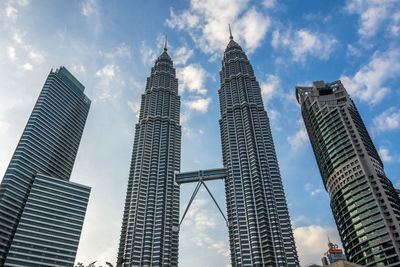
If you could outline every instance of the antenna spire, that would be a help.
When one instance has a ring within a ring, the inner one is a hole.
[[[167,35],[165,35],[165,42],[164,47],[164,51],[167,51]]]
[[[232,41],[233,38],[230,24],[228,24],[229,28],[230,37],[229,37]]]
[[[328,247],[331,248],[332,242],[331,243],[330,238],[328,234]]]

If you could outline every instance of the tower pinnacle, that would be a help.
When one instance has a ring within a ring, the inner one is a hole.
[[[164,51],[167,51],[167,35],[165,35],[165,42],[164,47]]]
[[[230,24],[228,24],[229,28],[230,37],[229,37],[232,41],[233,38]]]

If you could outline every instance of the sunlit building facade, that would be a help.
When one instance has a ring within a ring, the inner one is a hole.
[[[400,266],[400,200],[390,180],[386,177],[383,164],[355,105],[340,81],[329,83],[317,81],[310,87],[296,87],[296,97],[301,106],[302,114],[320,171],[325,188],[329,194],[331,201],[331,207],[348,261],[365,266]]]

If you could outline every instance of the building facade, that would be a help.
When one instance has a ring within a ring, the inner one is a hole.
[[[355,105],[340,81],[329,83],[317,81],[310,87],[296,87],[296,96],[301,108],[302,114],[320,171],[325,188],[330,195],[331,207],[348,261],[364,266],[400,266],[400,201],[390,180],[386,177],[383,164],[380,158]]]
[[[314,264],[307,266],[310,267],[364,267],[361,265],[357,264],[342,260],[340,260],[328,265],[324,265],[322,266]]]
[[[220,127],[224,168],[178,173],[180,169],[181,128],[179,124],[180,110],[180,98],[178,94],[178,84],[172,62],[165,49],[156,61],[147,82],[145,92],[142,97],[139,122],[136,126],[134,144],[118,254],[118,266],[178,266],[179,205],[179,187],[181,183],[196,182],[205,186],[204,180],[225,179],[225,183],[231,258],[232,266],[299,266],[292,230],[267,114],[264,108],[259,84],[256,80],[250,63],[240,46],[231,38],[225,51],[220,74],[221,82],[219,93],[221,112]],[[195,187],[194,198],[199,187]]]
[[[179,199],[179,185],[174,182],[174,173],[180,170],[181,144],[180,107],[180,98],[178,94],[178,82],[175,76],[175,70],[171,59],[167,52],[167,48],[164,48],[164,52],[159,56],[147,80],[145,91],[142,97],[138,124],[136,124],[134,141],[122,227],[118,255],[118,266],[178,266]]]
[[[48,76],[1,183],[0,190],[0,266],[14,266],[18,265],[31,266],[55,266],[58,261],[51,257],[55,261],[46,263],[40,260],[43,254],[56,249],[54,242],[60,244],[60,250],[55,252],[61,258],[65,256],[73,264],[82,226],[87,203],[88,188],[69,182],[70,177],[90,106],[90,100],[84,95],[84,87],[65,67],[61,67],[55,71],[51,71]],[[67,239],[75,244],[62,251],[61,246],[68,246],[68,242],[63,239],[57,239],[57,233],[62,234],[61,226],[70,227],[69,217],[65,214],[73,214],[77,216],[71,229],[71,235]],[[86,193],[82,202],[76,203],[69,190],[75,186]],[[53,201],[59,203],[51,208],[49,203]],[[52,200],[49,196],[59,194]],[[55,188],[51,189],[51,182]]]
[[[339,248],[337,244],[334,244],[330,242],[329,241],[328,246],[329,248],[327,252],[325,252],[323,257],[321,259],[323,266],[329,266],[329,265],[339,261],[346,261],[346,257],[344,253],[343,255],[343,250]]]
[[[260,87],[256,79],[251,65],[245,53],[231,36],[223,57],[220,75],[220,82],[219,97],[221,118],[219,122],[220,126],[223,160],[223,164],[227,171],[225,183],[227,210],[229,225],[229,232],[231,260],[233,266],[299,266],[297,254],[280,173],[267,113],[264,108]]]
[[[5,266],[30,266],[34,267],[41,266],[73,266],[77,250],[90,192],[90,188],[85,186],[60,179],[38,174],[35,178],[9,250],[6,259]]]

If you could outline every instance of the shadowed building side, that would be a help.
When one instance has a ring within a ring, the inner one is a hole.
[[[40,186],[40,181],[55,179],[64,185],[63,190],[59,190],[59,195],[70,186],[77,187],[69,182],[70,177],[88,114],[91,102],[84,94],[84,87],[65,67],[61,67],[55,71],[50,72],[45,83],[6,171],[0,187],[0,266],[14,264],[18,261],[38,267],[39,262],[46,266],[40,259],[41,254],[55,247],[53,242],[57,235],[46,235],[51,229],[68,220],[67,216],[58,219],[54,223],[42,224],[41,221],[48,219],[64,209],[68,209],[74,200],[68,199],[62,205],[52,210],[45,208],[49,200],[33,195]],[[66,251],[61,248],[68,241],[64,240],[58,241],[60,251],[55,253],[60,257],[67,256],[67,262],[74,262],[78,242],[87,204],[87,200],[79,204],[79,210],[75,212],[80,216],[75,225],[73,240],[74,246]],[[52,266],[59,264],[59,262],[50,260],[45,264]],[[84,186],[80,186],[87,194],[87,199],[90,189]],[[45,191],[52,190],[48,188],[41,188]],[[38,181],[36,177],[42,177]],[[29,215],[29,209],[33,212]],[[53,258],[58,257],[53,254]]]

